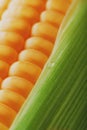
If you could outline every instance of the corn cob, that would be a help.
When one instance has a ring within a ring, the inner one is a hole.
[[[1,88],[3,89],[1,98],[2,96],[4,99],[4,90],[6,94],[8,92],[9,92],[9,96],[7,101],[6,101],[2,99],[0,101],[1,102],[6,105],[7,105],[12,108],[18,112],[19,109],[16,110],[16,106],[17,100],[16,98],[13,99],[11,99],[11,91],[13,91],[14,98],[15,97],[17,97],[18,94],[22,96],[24,98],[28,96],[28,94],[30,93],[25,93],[24,88],[24,85],[21,89],[20,84],[14,84],[18,82],[20,82],[19,81],[25,85],[25,89],[27,89],[28,92],[30,92],[32,88],[37,80],[40,74],[41,70],[48,58],[50,56],[57,33],[60,24],[59,22],[57,26],[53,25],[53,23],[51,25],[52,19],[51,22],[45,20],[45,18],[43,19],[46,21],[43,21],[43,20],[33,26],[31,36],[32,36],[31,38],[27,40],[26,45],[26,49],[28,49],[20,53],[19,57],[19,61],[13,64],[10,69],[9,73],[10,77],[9,77],[3,81]],[[32,53],[35,53],[35,55],[41,55],[39,56],[43,56],[38,59],[34,58],[34,56],[32,56]],[[62,21],[63,16],[64,16],[63,14],[59,13],[57,8],[57,10],[57,11],[55,11],[56,13],[57,14],[58,11],[58,14],[59,16],[60,14],[61,20],[58,21]],[[19,96],[21,103],[22,101],[21,105],[23,104],[21,96],[20,98]],[[44,44],[40,45],[41,41]],[[26,53],[29,56],[27,57],[26,58]],[[49,28],[50,26],[51,30],[49,31]],[[43,58],[45,57],[45,59],[43,62]],[[26,88],[27,85],[30,88]],[[50,50],[50,48],[49,46],[52,46]],[[69,3],[68,1],[65,2]],[[56,21],[54,22],[55,24],[56,22]],[[48,33],[45,31],[48,31]],[[42,62],[40,61],[41,59],[42,61]],[[20,80],[21,80],[23,81],[21,82]],[[31,42],[32,44],[29,43]],[[31,50],[31,55],[30,53]],[[39,30],[40,28],[40,32]],[[51,10],[52,12],[52,9]],[[61,16],[62,15],[62,18]],[[6,98],[7,100],[7,97]],[[13,106],[15,107],[12,107]],[[13,119],[12,120],[13,122]]]
[[[87,108],[87,100],[86,102],[87,96],[87,79],[86,75],[87,69],[87,62],[86,58],[87,52],[87,48],[86,46],[87,42],[86,19],[87,5],[87,1],[85,0],[78,0],[74,2],[72,7],[74,10],[72,14],[72,17],[66,17],[70,20],[66,23],[66,26],[63,25],[63,31],[60,30],[60,34],[57,40],[56,41],[56,45],[39,79],[30,95],[27,99],[24,105],[20,111],[10,130],[30,130],[28,129],[35,130],[52,130],[50,129],[59,130],[86,130],[87,128],[87,120],[86,122],[87,117],[86,113],[87,111],[86,106]],[[83,21],[84,18],[84,23]]]
[[[8,63],[3,61],[3,58],[7,60],[10,57],[14,55],[13,59],[15,56],[15,54],[11,54],[8,58],[8,56],[12,51],[13,49],[16,50],[18,54],[24,47],[24,43],[25,39],[24,37],[25,37],[26,30],[26,28],[29,36],[30,31],[30,27],[29,23],[30,23],[32,28],[32,23],[31,25],[30,21],[26,21],[26,18],[25,20],[23,16],[23,21],[20,17],[20,20],[18,16],[18,18],[14,18],[14,21],[12,17],[7,18],[6,15],[4,16],[4,14],[3,13],[1,24],[0,35],[0,44],[1,44],[0,46],[3,45],[3,47],[1,47],[6,49],[0,52],[5,52],[5,50],[8,51],[7,47],[8,48],[9,46],[9,50],[11,49],[11,52],[9,51],[10,53],[6,53],[8,54],[6,55],[3,55],[3,53],[1,53],[1,58],[2,60],[0,64],[0,70],[4,72],[2,72],[1,75],[1,77],[2,77],[4,78],[3,79],[8,76],[8,72],[6,70],[8,65],[7,65]],[[9,123],[11,124],[15,116],[16,112],[12,109],[9,108],[11,107],[5,107],[8,105],[5,105],[3,106],[5,111],[3,111],[3,113],[1,108],[2,116],[5,112],[6,115],[4,117],[4,121],[6,121],[8,125]],[[27,86],[24,85],[24,86],[27,91],[24,90],[24,87],[23,90],[19,88],[16,90],[20,89],[19,90],[21,94],[22,91],[25,97],[28,92],[29,92],[29,88],[28,90]],[[6,109],[7,109],[12,113],[14,113],[14,116],[11,116],[11,120],[8,122],[7,120],[10,115],[6,114]],[[39,0],[38,4],[38,8],[42,8],[43,11],[45,7],[45,5],[44,7],[46,1],[42,2],[43,4],[44,5],[39,4],[40,2]],[[33,21],[32,12],[31,12],[31,14],[27,16],[25,11],[25,14],[19,14],[25,16],[25,18],[28,17],[30,17],[30,20]],[[0,124],[0,129],[4,130],[5,129],[7,130],[7,127],[4,126],[4,122]],[[30,6],[31,11],[35,10],[32,8],[31,8],[33,3],[30,2],[32,1],[28,1],[28,4],[31,3],[28,7],[27,10],[29,7]],[[24,83],[29,86],[30,89],[30,84],[31,86],[33,85],[29,82],[25,80],[25,82]],[[17,94],[13,93],[14,97],[17,97]],[[2,79],[0,78],[0,86],[1,84]],[[21,79],[21,78],[17,78],[19,82]],[[41,11],[40,11],[36,14],[40,14]],[[22,96],[20,100],[22,101],[23,97]],[[23,37],[20,35],[24,33]],[[22,8],[25,5],[21,5]],[[8,9],[8,13],[9,11],[9,10],[11,6]],[[8,19],[6,21],[5,17]],[[3,73],[5,75],[3,76],[2,73]],[[14,7],[16,6],[14,3]],[[7,91],[5,92],[9,92],[11,91]],[[3,96],[4,96],[3,92],[2,95]],[[9,99],[11,102],[10,98],[9,96]],[[12,0],[11,4],[13,2]],[[5,24],[6,22],[7,24],[7,25]],[[0,105],[1,107],[2,105],[2,104]],[[37,13],[37,8],[36,11]],[[15,26],[18,25],[17,27]],[[22,80],[24,81],[23,78]],[[19,100],[19,95],[18,98]],[[3,19],[3,15],[4,17]],[[20,25],[21,23],[21,27]],[[14,48],[12,49],[10,48]],[[12,22],[14,23],[11,23]],[[3,68],[4,67],[6,68]],[[16,86],[15,87],[16,89]],[[8,126],[9,128],[9,125]]]

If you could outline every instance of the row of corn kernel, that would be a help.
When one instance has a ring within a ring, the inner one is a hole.
[[[45,9],[45,4],[46,0],[42,1],[43,0],[36,0],[38,1],[32,0],[12,0],[9,5],[8,8],[3,14],[1,18],[0,25],[0,77],[3,79],[7,77],[8,75],[9,65],[10,65],[15,61],[18,59],[18,54],[24,47],[24,42],[27,37],[29,37],[32,25],[33,24],[39,20],[39,18],[41,11]]]
[[[0,92],[2,99],[0,97],[0,102],[10,107],[10,109],[14,110],[14,111],[18,112],[20,107],[23,103],[25,99],[28,95],[38,78],[42,69],[48,58],[51,52],[56,38],[57,32],[65,13],[69,5],[69,3],[67,0],[64,4],[64,0],[49,0],[47,3],[47,10],[41,14],[41,18],[39,23],[35,24],[32,29],[31,34],[32,37],[28,39],[25,46],[26,46],[26,49],[20,53],[19,57],[19,61],[13,64],[10,69],[9,74],[10,77],[6,78],[3,82],[1,87],[2,89]],[[10,126],[11,122],[13,121],[14,117],[10,117],[11,121],[8,122],[5,120],[3,122],[2,117],[0,121],[8,127]],[[6,113],[4,119],[8,116],[8,113]],[[63,10],[62,7],[63,3],[65,8]],[[0,113],[0,118],[1,116],[1,114]],[[4,112],[2,111],[1,111],[2,113]]]
[[[4,77],[6,77],[8,72],[9,66],[8,64],[3,61],[0,60],[0,77],[1,75],[0,80],[0,86],[3,78]],[[10,0],[0,0],[0,20],[1,18],[1,17],[4,12],[7,8],[10,2]],[[3,48],[1,48],[0,53],[2,49]],[[4,73],[2,72],[7,72],[6,73]],[[2,37],[2,36],[1,35],[1,37]]]

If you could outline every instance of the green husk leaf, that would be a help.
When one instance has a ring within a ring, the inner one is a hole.
[[[10,129],[11,130],[86,130],[87,126],[87,120],[86,122],[87,117],[86,112],[87,114],[87,80],[86,76],[87,70],[87,58],[86,60],[87,52],[87,17],[86,19],[87,13],[87,1],[85,0],[77,0],[77,1],[73,3],[77,5],[75,6],[71,6],[75,8],[72,14],[72,17],[69,18],[66,23],[64,27],[63,25],[63,30],[57,39],[56,42],[53,52],[48,61],[42,73],[35,86],[19,113],[13,124]]]

